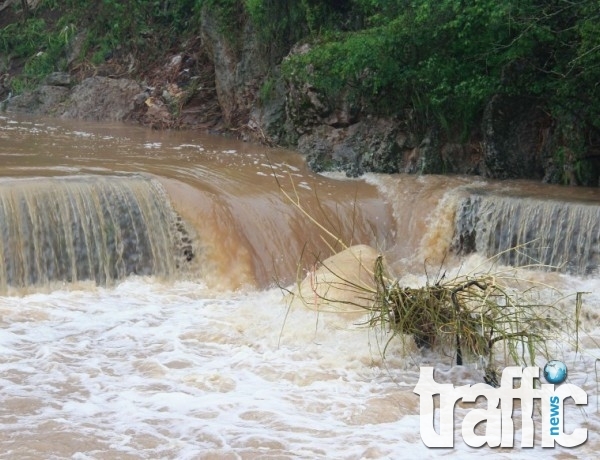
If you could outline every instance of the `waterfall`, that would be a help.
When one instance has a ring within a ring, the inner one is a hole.
[[[578,275],[589,275],[597,273],[600,262],[600,206],[592,203],[550,200],[482,193],[472,194],[462,199],[457,208],[453,246],[454,251],[460,254],[466,254],[476,251],[490,257],[497,254],[501,263],[516,266],[539,264],[549,269],[558,270]]]
[[[166,276],[172,274],[183,261],[192,259],[193,254],[189,238],[183,224],[171,207],[165,192],[157,181],[141,176],[75,176],[17,179],[4,179],[0,181],[0,255],[3,262],[0,266],[0,290],[5,291],[9,287],[39,286],[52,282],[68,282],[91,280],[103,285],[132,274]]]

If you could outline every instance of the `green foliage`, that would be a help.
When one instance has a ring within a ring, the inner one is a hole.
[[[143,54],[150,60],[155,55],[165,50],[181,39],[183,31],[191,31],[198,22],[200,0],[185,0],[177,2],[161,0],[148,1],[140,0],[69,0],[66,6],[75,22],[88,32],[83,51],[91,54],[91,63],[98,65],[120,50],[126,50],[136,52],[143,50]]]
[[[455,2],[443,2],[433,11],[429,2],[413,2],[412,8],[400,8],[404,2],[358,2],[363,15],[370,14],[357,22],[378,25],[359,30],[342,32],[319,37],[309,53],[293,57],[284,64],[284,72],[289,78],[304,80],[331,98],[344,93],[364,111],[379,114],[401,113],[408,109],[415,110],[423,117],[437,116],[437,121],[449,126],[472,121],[481,110],[484,102],[492,94],[499,71],[494,75],[488,64],[489,59],[485,54],[490,44],[481,38],[484,29],[490,29],[490,8],[473,9],[470,22],[455,11]],[[390,12],[398,12],[396,17],[385,17]]]
[[[12,89],[17,93],[33,87],[41,81],[45,76],[54,71],[64,70],[66,66],[66,51],[76,28],[71,24],[63,25],[63,21],[58,22],[57,27],[52,28],[42,19],[33,17],[22,23],[10,24],[0,31],[0,54],[4,54],[10,59],[17,59],[25,61],[21,75],[12,81]]]
[[[599,165],[600,161],[592,156],[586,157],[586,141],[583,137],[583,129],[573,118],[569,119],[561,119],[559,124],[560,144],[553,153],[554,164],[556,168],[554,180],[559,183],[566,185],[574,185],[597,186],[600,175]]]
[[[404,98],[410,95],[407,91],[413,84],[409,69],[398,59],[394,59],[396,40],[385,28],[374,28],[353,33],[340,33],[331,35],[321,44],[313,48],[309,53],[295,56],[284,64],[283,71],[290,79],[307,81],[333,102],[339,94],[345,94],[355,104],[366,106],[368,110],[383,112],[392,111],[397,104],[406,105],[408,101]],[[388,98],[393,92],[394,98]]]
[[[306,35],[308,31],[305,18],[305,13],[301,2],[283,2],[275,0],[245,0],[245,7],[250,20],[255,28],[262,44],[268,48],[268,52],[275,64],[286,54],[293,44]]]
[[[393,116],[410,120],[413,129],[424,131],[434,126],[440,127],[450,137],[466,138],[477,130],[485,106],[493,94],[501,93],[534,101],[556,121],[578,126],[579,138],[590,144],[600,144],[600,105],[593,102],[600,100],[600,10],[597,0],[474,0],[467,2],[455,0],[216,0],[80,0],[42,0],[27,20],[0,29],[0,54],[24,66],[21,80],[14,80],[13,86],[20,88],[35,84],[49,72],[65,69],[67,53],[75,35],[82,30],[87,32],[82,53],[93,65],[100,65],[112,57],[132,53],[148,63],[187,37],[197,36],[201,17],[208,13],[234,45],[241,46],[241,29],[250,22],[273,68],[282,62],[282,76],[300,88],[305,84],[313,88],[333,107],[342,103],[351,105],[354,113]],[[573,164],[578,176],[586,177],[585,145],[566,137],[559,146],[576,153]],[[58,9],[63,14],[58,22],[46,23],[38,12]],[[309,43],[310,51],[284,58],[296,43]],[[266,79],[259,97],[266,100],[275,82]]]
[[[365,112],[379,114],[401,114],[409,111],[421,119],[421,126],[437,124],[451,132],[467,133],[476,126],[486,103],[493,93],[503,93],[537,98],[556,117],[575,116],[595,130],[600,128],[600,105],[588,103],[600,97],[600,9],[595,0],[580,0],[573,2],[557,2],[553,0],[534,0],[497,2],[492,0],[476,0],[469,2],[446,0],[435,2],[428,0],[353,0],[344,14],[346,27],[310,28],[312,49],[307,53],[290,57],[283,65],[284,76],[293,81],[307,83],[330,98],[349,98]],[[305,23],[310,24],[309,10]]]
[[[57,0],[41,0],[39,4],[39,7],[44,8],[51,10],[55,10],[59,7],[61,2]]]
[[[263,104],[271,100],[275,90],[276,83],[276,79],[270,76],[263,81],[263,82],[260,88],[259,93],[259,99]]]
[[[188,15],[191,19],[189,25],[193,31],[195,26],[199,26],[200,20],[204,17],[209,17],[215,21],[218,30],[235,49],[239,49],[243,44],[240,40],[242,36],[240,32],[243,30],[245,15],[244,0],[187,0],[191,4],[188,10]]]
[[[265,0],[244,0],[245,10],[262,43],[268,46],[274,63],[279,61],[290,49],[294,44],[308,36],[316,36],[342,30],[357,29],[356,16],[353,12],[352,1],[297,0],[293,1]]]
[[[39,51],[46,41],[46,24],[43,19],[31,18],[24,23],[12,23],[0,30],[0,53],[8,55],[14,58],[28,57]]]
[[[53,0],[44,0],[39,4],[32,17],[23,22],[11,24],[0,30],[0,53],[8,58],[24,62],[22,74],[13,80],[13,91],[18,92],[35,86],[50,72],[67,69],[67,53],[78,30],[87,30],[87,36],[84,43],[83,55],[88,54],[93,65],[98,65],[121,50],[136,51],[143,50],[144,57],[151,60],[153,56],[161,52],[182,38],[182,31],[193,31],[199,19],[202,0],[185,0],[177,2],[166,0],[145,1],[141,0],[69,0],[65,2],[57,2]],[[63,13],[58,21],[47,24],[41,17],[43,12],[61,8]],[[218,0],[210,0],[215,4]]]

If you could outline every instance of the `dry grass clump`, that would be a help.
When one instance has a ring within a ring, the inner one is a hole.
[[[500,255],[487,260],[483,266],[493,267],[466,275],[445,276],[433,283],[427,282],[421,287],[402,286],[399,280],[387,271],[383,257],[374,249],[363,245],[349,247],[321,226],[302,206],[297,194],[281,189],[285,197],[323,231],[326,238],[345,248],[342,252],[325,260],[301,282],[291,294],[309,308],[320,311],[353,312],[369,316],[363,324],[369,327],[379,327],[392,334],[383,349],[384,354],[391,340],[412,337],[419,348],[436,348],[444,352],[449,351],[458,366],[467,358],[483,361],[485,368],[485,382],[497,384],[496,360],[503,365],[534,365],[536,357],[549,357],[548,345],[566,331],[574,337],[574,350],[578,350],[579,320],[581,309],[581,293],[577,293],[574,312],[564,307],[565,298],[553,287],[520,278],[519,269],[498,267],[495,263]]]
[[[539,301],[542,297],[539,293],[540,286],[531,285],[523,292],[509,286],[502,281],[515,281],[514,273],[506,280],[506,272],[459,276],[417,288],[400,286],[397,280],[392,279],[385,275],[381,256],[376,262],[373,273],[377,288],[374,302],[371,308],[372,316],[370,322],[371,326],[379,324],[391,329],[394,335],[411,335],[420,348],[453,345],[457,364],[462,366],[464,355],[482,358],[487,365],[486,380],[496,383],[495,358],[494,352],[499,348],[503,351],[503,362],[511,361],[517,365],[533,365],[536,355],[547,355],[547,342],[557,336],[559,325],[567,317],[556,303],[546,303]]]
[[[539,290],[548,290],[548,286],[531,283],[523,291],[509,284],[524,284],[516,276],[515,271],[489,271],[480,275],[459,275],[419,287],[402,286],[398,280],[388,274],[382,256],[372,257],[373,250],[363,245],[349,248],[326,260],[292,292],[307,307],[323,312],[347,312],[367,314],[369,319],[361,323],[369,327],[379,327],[391,333],[383,353],[391,340],[412,337],[419,348],[434,348],[447,352],[461,365],[465,359],[483,360],[486,366],[486,382],[497,383],[496,356],[500,354],[503,364],[533,365],[537,355],[548,356],[547,346],[565,326],[566,321],[573,322],[563,310],[560,302],[543,302]]]

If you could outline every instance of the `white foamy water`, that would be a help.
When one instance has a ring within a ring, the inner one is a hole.
[[[395,452],[408,443],[419,449],[414,400],[404,382],[396,382],[381,365],[377,350],[370,349],[367,331],[326,329],[309,311],[288,314],[280,290],[242,294],[211,295],[199,284],[184,282],[165,285],[152,280],[129,280],[113,289],[76,290],[3,298],[0,302],[3,331],[0,341],[0,442],[4,458],[235,458],[279,455],[285,458],[377,458]]]
[[[74,288],[50,293],[0,298],[1,335],[0,340],[0,441],[2,458],[182,458],[320,458],[343,459],[378,458],[428,458],[451,455],[502,458],[539,458],[540,449],[469,449],[456,434],[455,450],[425,448],[419,436],[418,397],[411,392],[418,380],[418,365],[436,365],[438,382],[461,384],[480,382],[481,374],[474,365],[451,368],[432,353],[413,352],[410,357],[403,356],[397,344],[391,347],[384,362],[381,358],[382,337],[335,315],[317,314],[304,308],[289,311],[279,289],[242,293],[212,293],[194,282],[161,283],[151,279],[130,279],[114,288]],[[598,444],[595,378],[585,377],[593,361],[592,354],[574,356],[570,349],[563,356],[569,367],[571,382],[582,386],[591,396],[586,413],[589,441],[571,452],[579,458],[594,458]],[[571,458],[563,449],[543,449],[544,456]],[[577,408],[567,408],[571,423],[581,426]]]
[[[413,393],[421,366],[435,366],[437,382],[468,385],[482,382],[483,370],[477,359],[466,359],[466,366],[455,366],[452,352],[418,350],[411,340],[387,342],[386,332],[365,327],[365,316],[317,312],[301,306],[290,308],[273,282],[289,283],[298,269],[300,255],[316,254],[325,259],[328,241],[311,249],[310,244],[322,240],[307,216],[316,216],[348,241],[380,247],[403,285],[419,287],[442,276],[441,261],[448,261],[447,276],[489,270],[482,256],[446,257],[452,237],[457,192],[473,187],[508,186],[461,178],[368,175],[366,179],[349,180],[339,174],[313,176],[297,156],[184,132],[158,133],[128,126],[86,124],[79,128],[0,119],[0,175],[3,181],[22,177],[91,174],[147,174],[162,179],[173,203],[193,227],[200,273],[189,273],[178,280],[133,277],[107,288],[90,283],[40,287],[45,292],[0,297],[0,459],[380,459],[452,457],[594,459],[600,451],[597,360],[600,356],[600,281],[558,274],[518,275],[559,289],[568,296],[559,309],[574,318],[574,292],[587,292],[580,318],[579,345],[575,345],[572,324],[549,345],[550,358],[563,360],[569,368],[569,381],[586,390],[590,403],[583,409],[566,404],[565,433],[582,426],[588,429],[588,442],[574,449],[540,447],[540,414],[536,412],[536,448],[520,449],[519,409],[515,409],[515,449],[469,448],[462,440],[460,426],[469,407],[457,404],[455,411],[455,446],[451,449],[428,449],[420,439],[419,397]],[[281,197],[281,185],[308,210],[306,216]],[[561,296],[547,289],[541,302],[555,302]],[[547,194],[548,189],[531,183],[529,193]],[[587,192],[589,201],[599,200],[596,190]],[[540,356],[536,362],[542,368],[547,358]],[[245,290],[224,291],[234,285]],[[554,191],[560,198],[566,189]]]

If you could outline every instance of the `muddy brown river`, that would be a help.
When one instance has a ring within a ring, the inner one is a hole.
[[[429,458],[441,456],[505,458],[594,458],[600,448],[596,361],[600,356],[599,339],[600,192],[596,189],[574,189],[522,181],[494,182],[475,177],[414,176],[369,174],[359,179],[310,172],[299,154],[188,132],[159,132],[121,124],[98,124],[0,116],[0,338],[0,458],[15,459],[217,459],[314,458],[332,459]],[[458,368],[449,355],[393,340],[382,357],[389,336],[386,330],[365,327],[364,318],[289,305],[286,294],[331,255],[357,243],[370,246],[385,257],[394,276],[406,285],[422,286],[453,274],[489,270],[490,260],[502,267],[521,266],[520,276],[548,286],[542,297],[585,292],[580,345],[573,345],[572,336],[558,337],[549,353],[568,364],[570,382],[584,388],[590,398],[586,408],[566,408],[565,432],[581,425],[589,429],[588,442],[574,449],[542,449],[538,443],[534,449],[520,449],[518,428],[513,449],[470,448],[462,440],[458,423],[467,409],[457,405],[454,449],[427,449],[419,435],[419,397],[413,393],[421,366],[435,366],[438,379],[460,385],[482,382],[481,362],[476,356]]]

